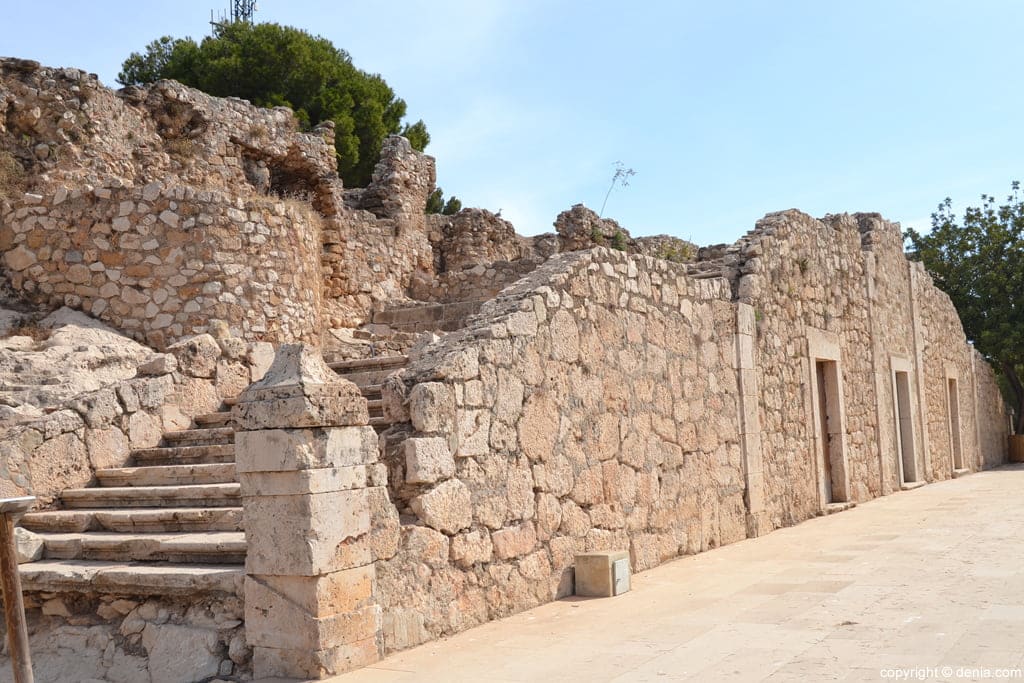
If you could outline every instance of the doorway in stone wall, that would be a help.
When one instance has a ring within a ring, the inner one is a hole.
[[[947,380],[947,392],[948,420],[950,435],[950,447],[953,459],[953,466],[955,471],[964,469],[961,434],[961,427],[959,405],[958,380],[949,376]]]
[[[896,432],[900,457],[901,479],[902,484],[912,483],[918,481],[916,464],[909,373],[904,371],[895,371],[894,376],[896,418]]]
[[[819,461],[822,465],[820,473],[825,505],[848,501],[845,483],[845,465],[841,435],[842,425],[839,397],[839,366],[835,360],[815,360],[815,369],[817,404],[817,441],[820,452]]]

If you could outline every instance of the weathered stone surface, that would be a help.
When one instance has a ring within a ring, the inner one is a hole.
[[[492,558],[493,547],[489,532],[474,530],[453,536],[451,547],[451,557],[453,561],[463,568],[468,568],[478,563],[490,562]]]
[[[33,562],[42,558],[44,547],[44,539],[39,535],[21,527],[16,527],[14,535],[17,558],[18,564]]]
[[[357,489],[313,494],[243,497],[246,525],[261,531],[247,536],[246,570],[250,575],[314,576],[368,564],[371,560],[368,546],[356,542],[370,531],[369,499],[366,489]]]
[[[377,436],[372,427],[327,427],[329,428],[273,429],[235,433],[237,472],[282,472],[363,465],[373,463],[378,455]]]
[[[409,395],[409,412],[413,426],[420,432],[428,433],[435,433],[449,428],[454,419],[454,397],[450,388],[441,383],[431,382],[415,385]]]
[[[170,373],[175,371],[178,366],[176,357],[170,353],[156,354],[149,360],[138,367],[138,375],[161,375]]]
[[[406,467],[406,482],[411,483],[430,484],[452,476],[455,471],[455,462],[445,440],[437,437],[407,439],[404,443],[404,447]]]
[[[279,348],[273,364],[261,380],[250,385],[233,408],[233,418],[241,430],[251,430],[327,426],[366,425],[369,420],[365,399],[354,384],[337,376],[324,362],[321,354],[316,350],[301,344],[283,345]]]
[[[220,658],[217,653],[218,639],[216,631],[197,628],[191,628],[169,624],[159,625],[147,624],[142,632],[142,643],[147,652],[149,673],[153,683],[180,683],[187,680],[200,680],[218,675]]]
[[[502,529],[491,534],[495,555],[500,559],[509,559],[523,556],[533,551],[537,543],[537,538],[532,524],[528,523],[518,527]]]
[[[172,345],[168,347],[168,353],[172,354],[176,359],[181,372],[188,376],[200,378],[211,378],[215,377],[218,362],[221,356],[221,350],[215,339],[210,334],[200,334]]]
[[[457,479],[449,479],[429,491],[414,498],[410,503],[413,510],[425,524],[440,531],[451,534],[468,527],[472,520],[472,513],[470,493],[464,483]]]

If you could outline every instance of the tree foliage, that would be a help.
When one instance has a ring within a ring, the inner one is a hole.
[[[407,106],[379,75],[366,73],[353,65],[350,56],[327,40],[298,29],[271,23],[234,22],[217,25],[211,35],[198,44],[190,38],[176,39],[166,36],[150,43],[143,53],[132,53],[123,64],[117,80],[124,85],[137,85],[161,79],[172,79],[216,96],[236,96],[266,107],[287,106],[293,109],[302,126],[309,127],[329,119],[334,121],[340,174],[347,186],[366,186],[369,182],[385,136],[399,133],[406,135],[415,149],[423,150],[431,139],[423,121],[402,125]]]
[[[921,261],[938,286],[949,295],[959,314],[967,336],[981,353],[998,368],[1016,411],[1016,433],[1024,433],[1024,386],[1020,380],[1024,375],[1024,201],[1021,197],[1019,182],[1013,182],[1011,193],[1001,205],[992,196],[982,195],[981,207],[967,207],[959,221],[954,211],[951,200],[947,198],[932,216],[932,230],[925,236],[909,228],[905,235],[913,247],[910,256]]]
[[[428,196],[425,209],[425,213],[430,214],[454,215],[462,209],[462,202],[457,197],[452,196],[445,202],[443,189],[438,187]]]

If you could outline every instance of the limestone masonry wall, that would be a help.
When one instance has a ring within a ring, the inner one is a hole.
[[[958,405],[961,471],[975,470],[1004,462],[1006,427],[1003,404],[988,366],[975,358],[947,298],[903,255],[898,227],[873,214],[830,216],[820,222],[795,210],[769,215],[735,245],[707,252],[700,262],[680,264],[604,248],[556,256],[488,302],[464,330],[447,335],[414,355],[412,366],[385,387],[385,404],[401,422],[382,436],[391,503],[375,506],[375,529],[389,529],[401,522],[397,541],[378,547],[376,596],[382,611],[385,650],[406,648],[571,593],[574,553],[602,549],[628,549],[634,571],[761,533],[922,482],[953,477],[951,387]],[[905,373],[907,390],[897,390],[897,373]]]
[[[406,376],[412,435],[386,450],[392,494],[406,523],[398,553],[377,563],[378,592],[384,612],[384,637],[388,649],[399,649],[571,593],[574,555],[584,551],[628,547],[635,570],[650,568],[670,558],[711,548],[746,537],[734,364],[736,316],[726,280],[698,280],[687,279],[681,266],[603,248],[553,259],[492,302],[468,330],[448,336],[418,360]]]
[[[136,188],[59,189],[48,195],[26,195],[19,207],[0,215],[0,243],[12,287],[37,302],[76,307],[157,348],[190,335],[206,332],[212,320],[224,321],[241,337],[279,342],[318,341],[321,330],[321,288],[308,286],[319,278],[320,240],[318,218],[306,205],[268,198],[243,199],[182,186],[165,187],[159,182]]]

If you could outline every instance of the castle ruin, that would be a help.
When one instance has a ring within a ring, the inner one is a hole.
[[[490,211],[467,209],[452,217],[423,214],[435,181],[434,160],[389,137],[369,187],[345,189],[338,177],[330,125],[302,133],[290,111],[212,97],[170,81],[112,92],[87,73],[0,58],[0,151],[24,171],[0,193],[0,263],[10,297],[66,320],[86,320],[138,347],[131,371],[55,399],[23,385],[4,388],[0,483],[4,495],[36,495],[42,507],[25,517],[23,578],[38,680],[160,681],[324,676],[572,594],[574,555],[594,550],[627,550],[635,572],[890,494],[1004,463],[1008,420],[992,370],[966,339],[954,306],[917,263],[906,260],[900,227],[875,214],[811,216],[792,210],[766,215],[737,243],[699,249],[674,238],[634,238],[580,205],[558,216],[555,233],[526,238]],[[2,353],[37,350],[30,338],[13,336]]]

